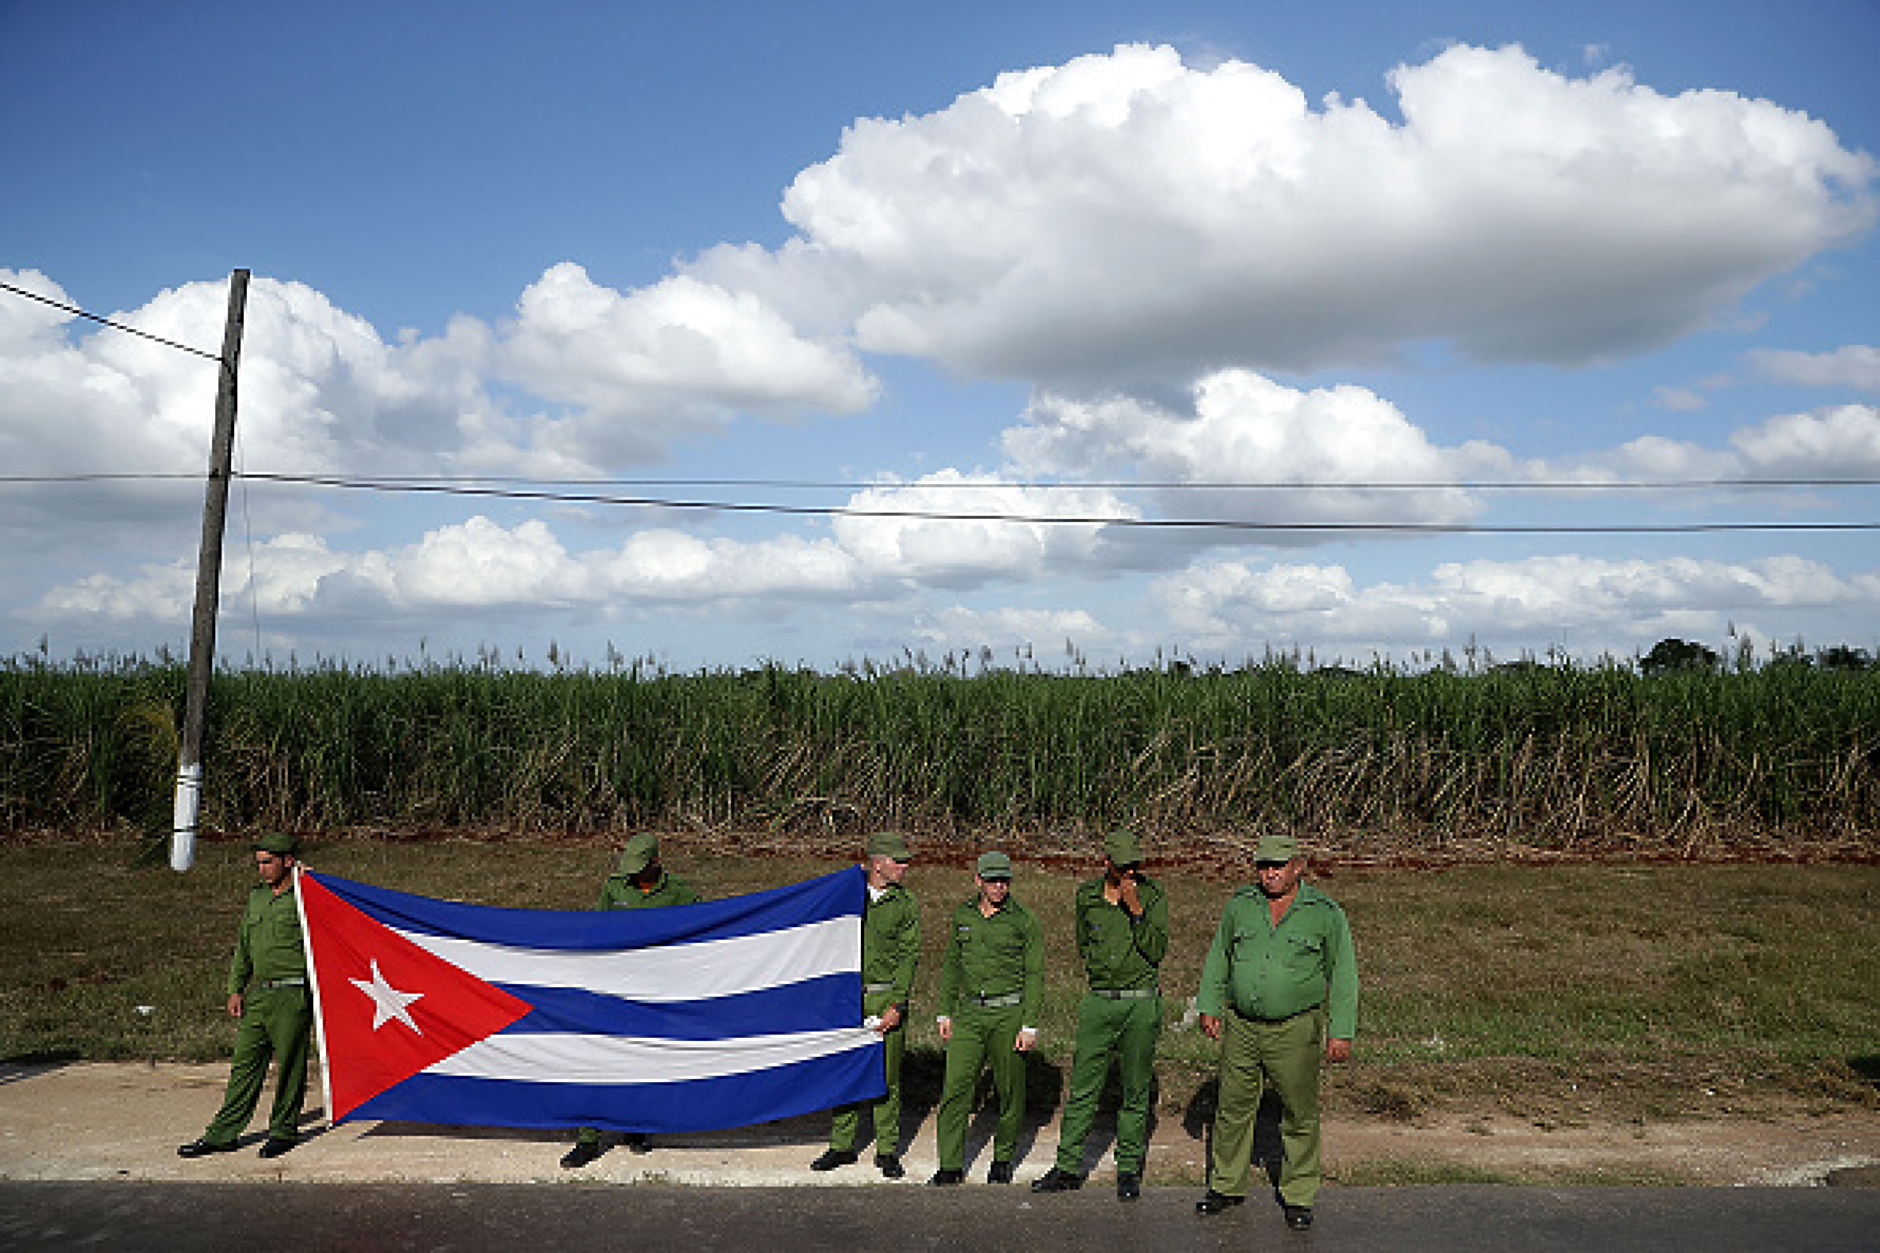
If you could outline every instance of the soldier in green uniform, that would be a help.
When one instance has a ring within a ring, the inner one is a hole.
[[[696,903],[703,898],[680,877],[663,870],[657,837],[650,833],[638,833],[630,839],[624,849],[615,872],[604,882],[596,908],[601,910],[655,908]],[[578,1130],[576,1143],[559,1161],[563,1168],[573,1169],[586,1166],[601,1155],[601,1134],[599,1128],[583,1127]],[[644,1132],[628,1132],[622,1138],[634,1152],[648,1152],[649,1144]]]
[[[1115,1150],[1117,1196],[1124,1201],[1138,1200],[1145,1157],[1155,1049],[1162,1022],[1157,969],[1167,950],[1169,937],[1167,897],[1160,885],[1140,872],[1144,856],[1138,839],[1128,831],[1113,831],[1106,839],[1105,874],[1080,885],[1074,898],[1075,939],[1086,968],[1090,987],[1079,1006],[1074,1058],[1055,1165],[1030,1185],[1035,1193],[1075,1190],[1083,1183],[1082,1156],[1113,1055],[1119,1068],[1122,1090]]]
[[[937,1117],[938,1169],[928,1182],[935,1186],[953,1186],[963,1182],[965,1135],[980,1068],[989,1062],[1000,1109],[987,1182],[1010,1184],[1025,1100],[1025,1055],[1035,1045],[1042,988],[1041,932],[1034,915],[1010,897],[1011,863],[1007,854],[995,851],[982,854],[976,863],[976,895],[953,910],[943,968],[939,1033],[947,1047],[942,1096]]]
[[[1256,848],[1259,886],[1241,888],[1230,898],[1206,958],[1197,1003],[1202,1030],[1221,1043],[1219,1102],[1213,1128],[1209,1187],[1195,1208],[1206,1215],[1243,1203],[1248,1186],[1257,1111],[1267,1084],[1273,1087],[1282,1105],[1281,1129],[1284,1157],[1277,1188],[1287,1224],[1298,1231],[1309,1227],[1320,1182],[1320,1061],[1339,1062],[1349,1059],[1357,1018],[1358,984],[1354,950],[1346,915],[1330,897],[1300,882],[1305,867],[1294,838],[1267,835]]]
[[[886,1092],[873,1106],[876,1166],[885,1178],[900,1179],[906,1174],[899,1155],[902,1062],[905,1050],[908,1003],[920,952],[920,921],[917,903],[901,882],[911,858],[905,839],[896,832],[884,832],[871,836],[867,845],[868,898],[862,922],[863,1015],[875,1021],[875,1030],[883,1036]],[[862,1103],[840,1107],[833,1113],[829,1148],[810,1165],[813,1171],[829,1171],[858,1161],[856,1145]]]
[[[230,1076],[223,1105],[200,1138],[177,1148],[179,1156],[191,1158],[233,1150],[257,1105],[271,1057],[277,1061],[276,1090],[261,1158],[274,1158],[294,1148],[306,1089],[312,1010],[294,876],[298,844],[292,835],[270,832],[252,846],[260,883],[249,894],[238,933],[227,984],[227,1011],[239,1021]]]

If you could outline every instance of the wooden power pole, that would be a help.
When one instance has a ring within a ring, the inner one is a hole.
[[[181,730],[170,861],[173,871],[182,872],[193,866],[202,790],[202,748],[213,665],[224,530],[237,404],[237,375],[250,271],[238,268],[231,273],[226,327],[220,362],[220,375],[200,543],[183,726]]]

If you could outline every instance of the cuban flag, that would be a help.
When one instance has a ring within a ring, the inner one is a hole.
[[[855,867],[795,885],[721,901],[648,910],[564,911],[504,909],[442,901],[300,870],[297,893],[307,949],[328,1111],[333,1122],[360,1119],[535,1128],[593,1127],[646,1132],[696,1131],[744,1126],[880,1097],[884,1091],[881,1038],[861,1020],[860,922],[866,896],[864,872]]]

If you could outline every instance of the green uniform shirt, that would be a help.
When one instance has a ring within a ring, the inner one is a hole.
[[[230,968],[227,991],[231,995],[243,993],[251,979],[260,982],[290,978],[305,978],[306,970],[302,931],[296,896],[290,878],[288,888],[277,895],[267,884],[258,884],[251,891],[247,899]]]
[[[1138,877],[1137,890],[1142,913],[1133,919],[1121,904],[1105,901],[1103,877],[1080,884],[1076,894],[1074,911],[1077,947],[1085,963],[1090,987],[1101,989],[1135,989],[1156,987],[1158,966],[1167,951],[1169,936],[1166,892],[1150,878]]]
[[[1229,1004],[1245,1017],[1266,1020],[1285,1018],[1324,1003],[1329,1012],[1329,1033],[1332,1038],[1353,1039],[1359,998],[1355,955],[1346,914],[1332,899],[1304,883],[1277,926],[1272,922],[1268,897],[1256,886],[1242,887],[1229,899],[1204,963],[1197,1005],[1198,1012],[1218,1018]]]
[[[944,958],[939,1014],[952,1017],[964,996],[987,998],[1019,994],[1022,1022],[1036,1025],[1041,1004],[1043,963],[1040,926],[1031,912],[1010,897],[990,918],[981,913],[977,895],[956,907],[950,919],[950,935]]]
[[[619,875],[610,876],[604,883],[596,908],[602,910],[628,908],[653,908],[698,903],[702,898],[690,885],[676,875],[662,872],[661,877],[650,891],[643,891],[627,877]]]
[[[889,884],[877,898],[871,893],[862,919],[862,980],[865,986],[891,985],[892,1004],[904,1006],[908,1003],[920,952],[921,941],[919,911],[915,899],[900,884]]]

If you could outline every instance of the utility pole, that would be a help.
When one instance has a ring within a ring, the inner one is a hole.
[[[181,730],[170,861],[172,869],[180,873],[193,866],[202,788],[202,746],[213,665],[225,519],[237,405],[237,379],[249,270],[239,268],[231,272],[226,328],[220,362],[220,374],[200,543],[183,726]]]

